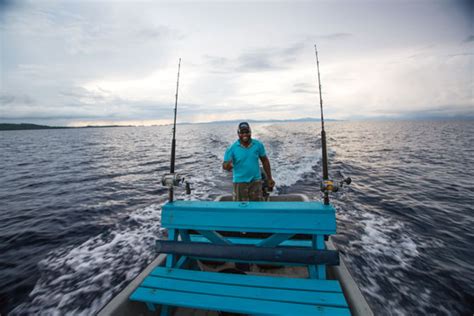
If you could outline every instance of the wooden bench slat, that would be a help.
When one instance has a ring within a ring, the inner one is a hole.
[[[164,208],[172,206],[175,209],[189,209],[213,212],[219,212],[229,210],[247,212],[252,213],[256,210],[267,212],[280,212],[284,213],[289,212],[304,212],[312,214],[330,214],[335,212],[333,205],[326,205],[323,203],[318,201],[306,202],[224,202],[226,203],[215,201],[175,201],[170,203],[165,204]]]
[[[147,287],[156,289],[160,289],[199,293],[213,295],[219,295],[240,298],[246,298],[293,303],[297,303],[323,306],[344,307],[348,307],[343,294],[339,293],[308,291],[281,289],[275,289],[264,287],[248,286],[247,284],[233,285],[211,282],[191,280],[180,280],[163,277],[157,277],[149,276],[142,282],[141,287]]]
[[[242,217],[251,215],[243,215],[238,213],[232,214],[220,214],[218,217],[210,213],[206,214],[191,211],[187,212],[173,212],[172,221],[167,222],[168,218],[163,216],[163,227],[181,229],[205,230],[224,231],[238,231],[280,233],[288,233],[315,234],[328,235],[336,233],[335,222],[329,215],[324,218],[323,217],[300,219],[292,218],[285,215],[281,215],[275,214],[271,215],[263,214],[253,214],[252,217],[246,220],[242,220]],[[299,221],[303,219],[304,225]],[[272,217],[270,221],[269,217]]]
[[[215,294],[211,295],[159,289],[154,289],[139,287],[134,291],[130,297],[131,300],[176,306],[209,310],[214,310],[249,314],[272,315],[319,315],[346,316],[351,314],[347,308],[328,307],[272,301],[257,299],[241,298],[221,296]]]
[[[333,206],[326,206],[318,202],[250,202],[246,203],[230,202],[178,201],[164,205],[162,215],[162,226],[169,228],[182,228],[198,230],[231,231],[240,231],[278,233],[323,234],[334,234],[336,230],[335,212]]]
[[[267,287],[277,289],[284,289],[314,291],[327,292],[342,293],[342,290],[338,281],[334,280],[305,279],[284,277],[275,277],[248,275],[244,275],[199,271],[195,271],[180,269],[173,269],[162,267],[157,267],[149,274],[152,276],[164,277],[176,279],[197,281],[204,282],[213,282],[232,285],[240,285],[244,283],[248,286]]]

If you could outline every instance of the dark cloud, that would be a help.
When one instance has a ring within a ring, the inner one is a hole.
[[[5,10],[13,7],[14,5],[15,7],[15,2],[12,0],[0,0],[0,13],[5,11]]]
[[[161,25],[158,26],[152,26],[144,27],[136,31],[137,37],[152,40],[160,40],[167,39],[182,40],[186,36],[177,30]]]
[[[453,118],[463,118],[470,119],[474,118],[474,110],[471,106],[465,105],[441,105],[423,109],[416,109],[416,106],[412,106],[413,110],[388,110],[383,108],[375,109],[374,108],[375,112],[384,113],[388,117],[408,119],[430,119]]]
[[[0,95],[0,119],[5,120],[82,120],[99,119],[103,120],[114,119],[120,120],[147,119],[171,119],[173,114],[171,105],[154,101],[138,101],[123,99],[113,95],[107,96],[100,92],[91,91],[78,87],[72,88],[63,88],[58,94],[59,98],[52,102],[47,103],[34,99],[27,95]]]
[[[305,48],[305,42],[299,42],[288,47],[278,48],[258,49],[246,52],[237,59],[238,64],[235,70],[244,72],[249,71],[255,71],[276,70],[287,69],[295,61],[297,57]]]
[[[317,94],[317,91],[316,90],[300,89],[293,89],[292,92],[294,93],[298,93],[313,94]]]
[[[206,55],[204,56],[205,62],[205,64],[210,68],[210,72],[219,74],[220,73],[225,73],[230,71],[234,68],[232,66],[233,62],[229,58],[214,56]]]
[[[298,93],[315,94],[318,92],[316,87],[317,86],[306,83],[297,83],[293,85],[294,90],[293,88],[292,92],[294,93]]]
[[[0,105],[6,104],[5,105],[13,103],[15,101],[15,97],[11,95],[0,95]]]
[[[138,30],[137,34],[142,37],[147,38],[153,39],[160,38],[164,36],[166,36],[168,30],[166,28],[160,27],[156,27],[152,28],[144,28],[140,30]]]
[[[332,33],[330,34],[329,34],[317,36],[315,37],[328,40],[337,40],[346,39],[353,36],[353,34],[349,33]]]
[[[450,54],[446,56],[453,57],[466,56],[470,56],[474,55],[474,53],[462,53],[458,54]]]
[[[474,42],[474,35],[471,35],[465,39],[464,42]]]
[[[276,64],[275,57],[268,51],[255,51],[246,53],[245,53],[239,57],[238,61],[238,65],[236,70],[245,72],[248,71],[258,71],[273,70],[282,69],[282,67]]]
[[[31,104],[35,103],[34,99],[27,95],[16,95],[9,94],[5,95],[0,95],[0,106],[4,105],[21,104]]]
[[[297,60],[298,55],[306,48],[306,42],[299,42],[287,47],[277,48],[270,48],[247,50],[235,59],[232,59],[224,57],[205,55],[205,62],[213,69],[212,72],[220,73],[227,72],[247,72],[270,71],[286,69]]]
[[[59,96],[67,100],[79,103],[86,104],[99,104],[119,102],[122,100],[117,97],[112,97],[113,93],[97,86],[97,91],[92,91],[85,89],[81,87],[65,87],[60,93],[59,91]]]

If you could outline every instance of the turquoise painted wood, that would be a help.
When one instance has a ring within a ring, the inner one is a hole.
[[[155,268],[151,274],[144,281],[138,289],[134,291],[130,299],[158,304],[165,304],[196,308],[251,314],[282,315],[350,315],[348,308],[340,287],[338,281],[303,279],[279,278],[264,276],[245,276],[230,274],[162,268]]]
[[[248,286],[266,287],[280,289],[289,289],[309,291],[320,291],[339,293],[343,292],[337,280],[327,280],[292,278],[275,277],[263,276],[247,275],[229,274],[209,272],[199,271],[199,275],[195,273],[196,271],[180,269],[172,269],[161,267],[156,267],[150,274],[150,276],[162,277],[165,276],[169,278],[180,280],[188,280],[192,279],[204,282],[222,282],[224,279],[226,284],[232,284],[236,285],[241,284],[243,279]]]
[[[225,295],[245,298],[266,299],[273,298],[283,302],[291,302],[318,305],[327,306],[344,307],[348,307],[346,302],[342,293],[318,292],[303,291],[297,290],[274,289],[266,287],[250,287],[245,284],[245,279],[241,279],[241,284],[237,285],[230,285],[223,283],[214,283],[192,280],[180,280],[163,278],[148,276],[140,286],[143,287],[181,291],[208,294],[225,293]],[[198,270],[194,272],[200,273]],[[221,282],[225,282],[224,278]]]
[[[275,247],[279,245],[283,242],[293,237],[296,234],[275,234],[263,240],[256,244],[257,247]]]
[[[316,242],[314,243],[313,241],[313,248],[316,249],[321,250],[325,249],[324,236],[320,235],[316,235],[318,236],[313,237],[313,239],[316,238]],[[317,278],[321,279],[325,279],[326,277],[326,266],[324,265],[317,265]]]
[[[162,305],[162,315],[167,314],[168,306],[176,306],[250,314],[269,315],[351,315],[338,281],[325,279],[325,266],[308,266],[312,279],[301,279],[267,276],[261,276],[206,272],[180,269],[185,261],[185,257],[167,255],[166,267],[156,267],[132,294],[129,299],[146,302],[150,309],[156,304]],[[324,235],[334,234],[336,230],[335,210],[331,205],[327,206],[319,202],[224,202],[176,201],[164,205],[162,213],[162,226],[169,229],[169,239],[198,242],[207,242],[224,245],[232,243],[271,247],[280,245],[318,249],[324,249]],[[269,233],[273,235],[264,238],[223,237],[218,231]],[[308,234],[313,236],[311,240],[289,240],[296,234]],[[201,235],[189,234],[190,230],[196,231]]]
[[[320,202],[221,202],[199,201],[176,201],[164,205],[162,215],[162,225],[172,230],[183,232],[187,229],[197,230],[203,236],[211,242],[217,244],[230,244],[228,237],[221,236],[217,231],[257,232],[272,233],[275,234],[255,244],[257,246],[276,246],[285,242],[295,234],[307,234],[314,235],[310,246],[314,249],[324,249],[324,235],[336,233],[335,209],[330,205],[325,205]],[[312,278],[325,279],[326,271],[324,264],[316,267],[309,266],[309,271]],[[188,235],[183,236],[186,240]]]
[[[198,234],[199,233],[207,239],[211,241],[212,243],[224,245],[226,244],[230,244],[230,243],[227,239],[217,232],[213,231],[198,230]]]
[[[182,228],[184,224],[188,229],[201,230],[230,231],[265,232],[276,233],[292,233],[297,232],[303,234],[336,234],[335,209],[330,205],[325,205],[319,202],[217,202],[195,201],[176,201],[164,205],[162,213],[162,226],[169,228]]]
[[[328,307],[303,304],[289,303],[279,302],[271,299],[267,300],[263,300],[223,296],[216,294],[210,295],[197,293],[181,292],[140,287],[131,295],[130,299],[137,301],[147,301],[156,304],[167,304],[177,306],[207,310],[223,311],[256,315],[285,315],[292,316],[297,315],[346,316],[350,316],[350,311],[346,308]]]
[[[231,237],[227,237],[227,240],[232,243],[235,244],[251,245],[255,245],[262,241],[262,239],[258,238],[251,238]],[[311,240],[299,240],[289,239],[291,240],[285,240],[279,245],[283,246],[304,247],[311,247],[312,243]],[[191,234],[190,236],[190,240],[194,242],[210,242],[208,239],[203,236]]]
[[[193,270],[194,274],[190,274],[187,279],[180,279],[170,278],[168,272],[158,276],[148,276],[141,285],[143,287],[166,289],[177,291],[196,292],[205,294],[222,293],[231,296],[261,299],[266,299],[270,298],[281,302],[289,302],[341,307],[348,307],[343,294],[340,292],[331,292],[331,284],[327,290],[324,283],[318,283],[318,290],[309,291],[294,288],[290,289],[282,287],[276,288],[272,288],[265,284],[256,285],[251,282],[243,282],[239,280],[237,284],[233,283],[222,273],[212,273],[217,275],[212,282],[203,281],[201,276]],[[246,281],[246,276],[241,276],[242,281]],[[263,277],[263,283],[267,277]],[[311,280],[305,280],[305,282],[311,282]]]

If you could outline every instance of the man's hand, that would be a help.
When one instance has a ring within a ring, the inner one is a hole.
[[[275,181],[271,178],[269,179],[268,180],[268,185],[271,190],[273,190],[273,189],[275,185]]]
[[[228,161],[230,162],[224,162],[223,165],[223,169],[228,171],[232,171],[233,168],[232,161]]]

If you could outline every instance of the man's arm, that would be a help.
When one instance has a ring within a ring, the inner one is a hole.
[[[227,148],[224,155],[223,169],[227,171],[232,171],[233,166],[232,161],[232,156],[233,158],[232,151],[232,146],[231,146]]]
[[[223,169],[228,171],[232,171],[233,166],[232,161],[224,161],[223,165]]]
[[[262,161],[263,168],[268,178],[268,184],[270,188],[273,188],[275,184],[275,182],[272,177],[271,173],[271,169],[270,162],[267,156],[262,156],[264,157],[260,157],[261,163]]]

